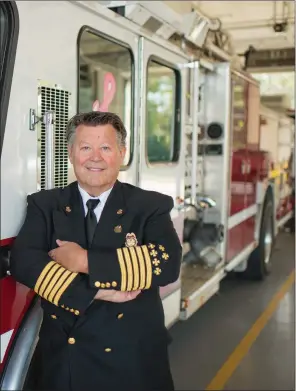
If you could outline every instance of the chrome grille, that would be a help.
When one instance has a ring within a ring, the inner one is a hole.
[[[54,158],[54,187],[65,187],[68,183],[68,161],[67,146],[65,138],[65,130],[67,122],[69,118],[69,98],[70,94],[68,91],[52,87],[44,86],[39,86],[39,116],[43,118],[46,111],[51,110],[55,112]],[[45,145],[45,126],[42,121],[40,121],[38,142],[39,141],[38,151],[39,163],[39,182],[41,190],[45,189],[46,168]]]

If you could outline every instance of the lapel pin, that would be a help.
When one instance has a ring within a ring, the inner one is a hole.
[[[124,210],[120,209],[118,211],[117,209],[117,214],[120,215],[124,212],[122,211]]]
[[[67,205],[65,209],[67,213],[70,213],[71,212],[71,208],[68,206]]]
[[[114,232],[119,233],[122,231],[122,227],[119,225],[117,226],[115,226],[114,231]]]
[[[126,241],[125,243],[126,247],[133,247],[137,246],[138,241],[137,240],[136,235],[133,233],[128,233],[126,236]]]

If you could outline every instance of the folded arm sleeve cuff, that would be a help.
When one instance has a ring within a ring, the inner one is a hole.
[[[28,203],[25,221],[16,239],[12,248],[10,263],[10,268],[12,276],[18,281],[36,292],[39,296],[57,306],[64,306],[76,311],[76,314],[83,312],[94,298],[98,290],[89,287],[88,276],[71,272],[52,260],[48,254],[48,234],[45,219],[42,211],[35,201],[33,196],[28,196]]]
[[[103,254],[97,251],[89,251],[90,283],[92,287],[104,289],[108,288],[123,291],[143,290],[148,289],[154,286],[164,286],[176,280],[179,275],[179,266],[180,252],[177,248],[175,253],[170,254],[162,244],[150,243],[149,244],[140,246],[119,248],[115,251],[106,252]],[[101,258],[105,259],[106,263],[97,262]]]
[[[39,296],[55,305],[66,309],[71,308],[74,314],[78,315],[85,310],[93,299],[97,291],[96,289],[91,289],[88,284],[87,278],[86,276],[71,272],[54,261],[50,261],[42,270],[38,278],[34,287],[34,290]]]
[[[89,250],[88,255],[90,284],[93,287],[104,289],[108,288],[123,291],[142,290],[152,288],[150,287],[164,286],[177,280],[179,276],[182,251],[179,239],[177,235],[170,217],[171,202],[167,202],[155,212],[147,222],[144,237],[144,244],[139,246],[118,248],[115,250]]]

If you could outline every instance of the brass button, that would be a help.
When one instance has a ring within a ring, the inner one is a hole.
[[[123,313],[119,313],[121,314],[118,314],[117,318],[120,319],[125,315]]]
[[[69,311],[69,307],[66,307],[66,310]]]
[[[116,287],[117,286],[117,282],[113,281],[112,283],[112,287]]]
[[[79,315],[80,312],[77,310],[75,310],[74,313],[75,315]]]
[[[111,285],[108,281],[106,284],[107,289],[108,288],[112,287],[111,286]]]
[[[103,282],[101,285],[101,288],[105,288],[105,284]]]
[[[71,307],[70,312],[74,312],[74,309],[72,308]]]
[[[75,338],[72,337],[68,339],[68,343],[71,344],[75,344],[76,340],[75,342]]]
[[[106,347],[105,352],[111,352],[111,348],[107,348]]]
[[[52,316],[51,314],[52,319],[57,319],[57,316],[53,314]]]
[[[95,287],[99,288],[101,285],[99,281],[96,281],[94,285],[95,285]]]

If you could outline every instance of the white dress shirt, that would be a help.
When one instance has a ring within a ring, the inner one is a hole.
[[[85,190],[81,188],[79,184],[78,183],[78,188],[80,192],[82,199],[85,213],[85,217],[88,211],[86,204],[86,202],[90,199],[100,199],[100,201],[96,208],[94,210],[95,216],[96,214],[97,221],[98,223],[101,216],[103,209],[110,194],[112,190],[112,188],[103,193],[98,197],[93,197],[88,194]]]

